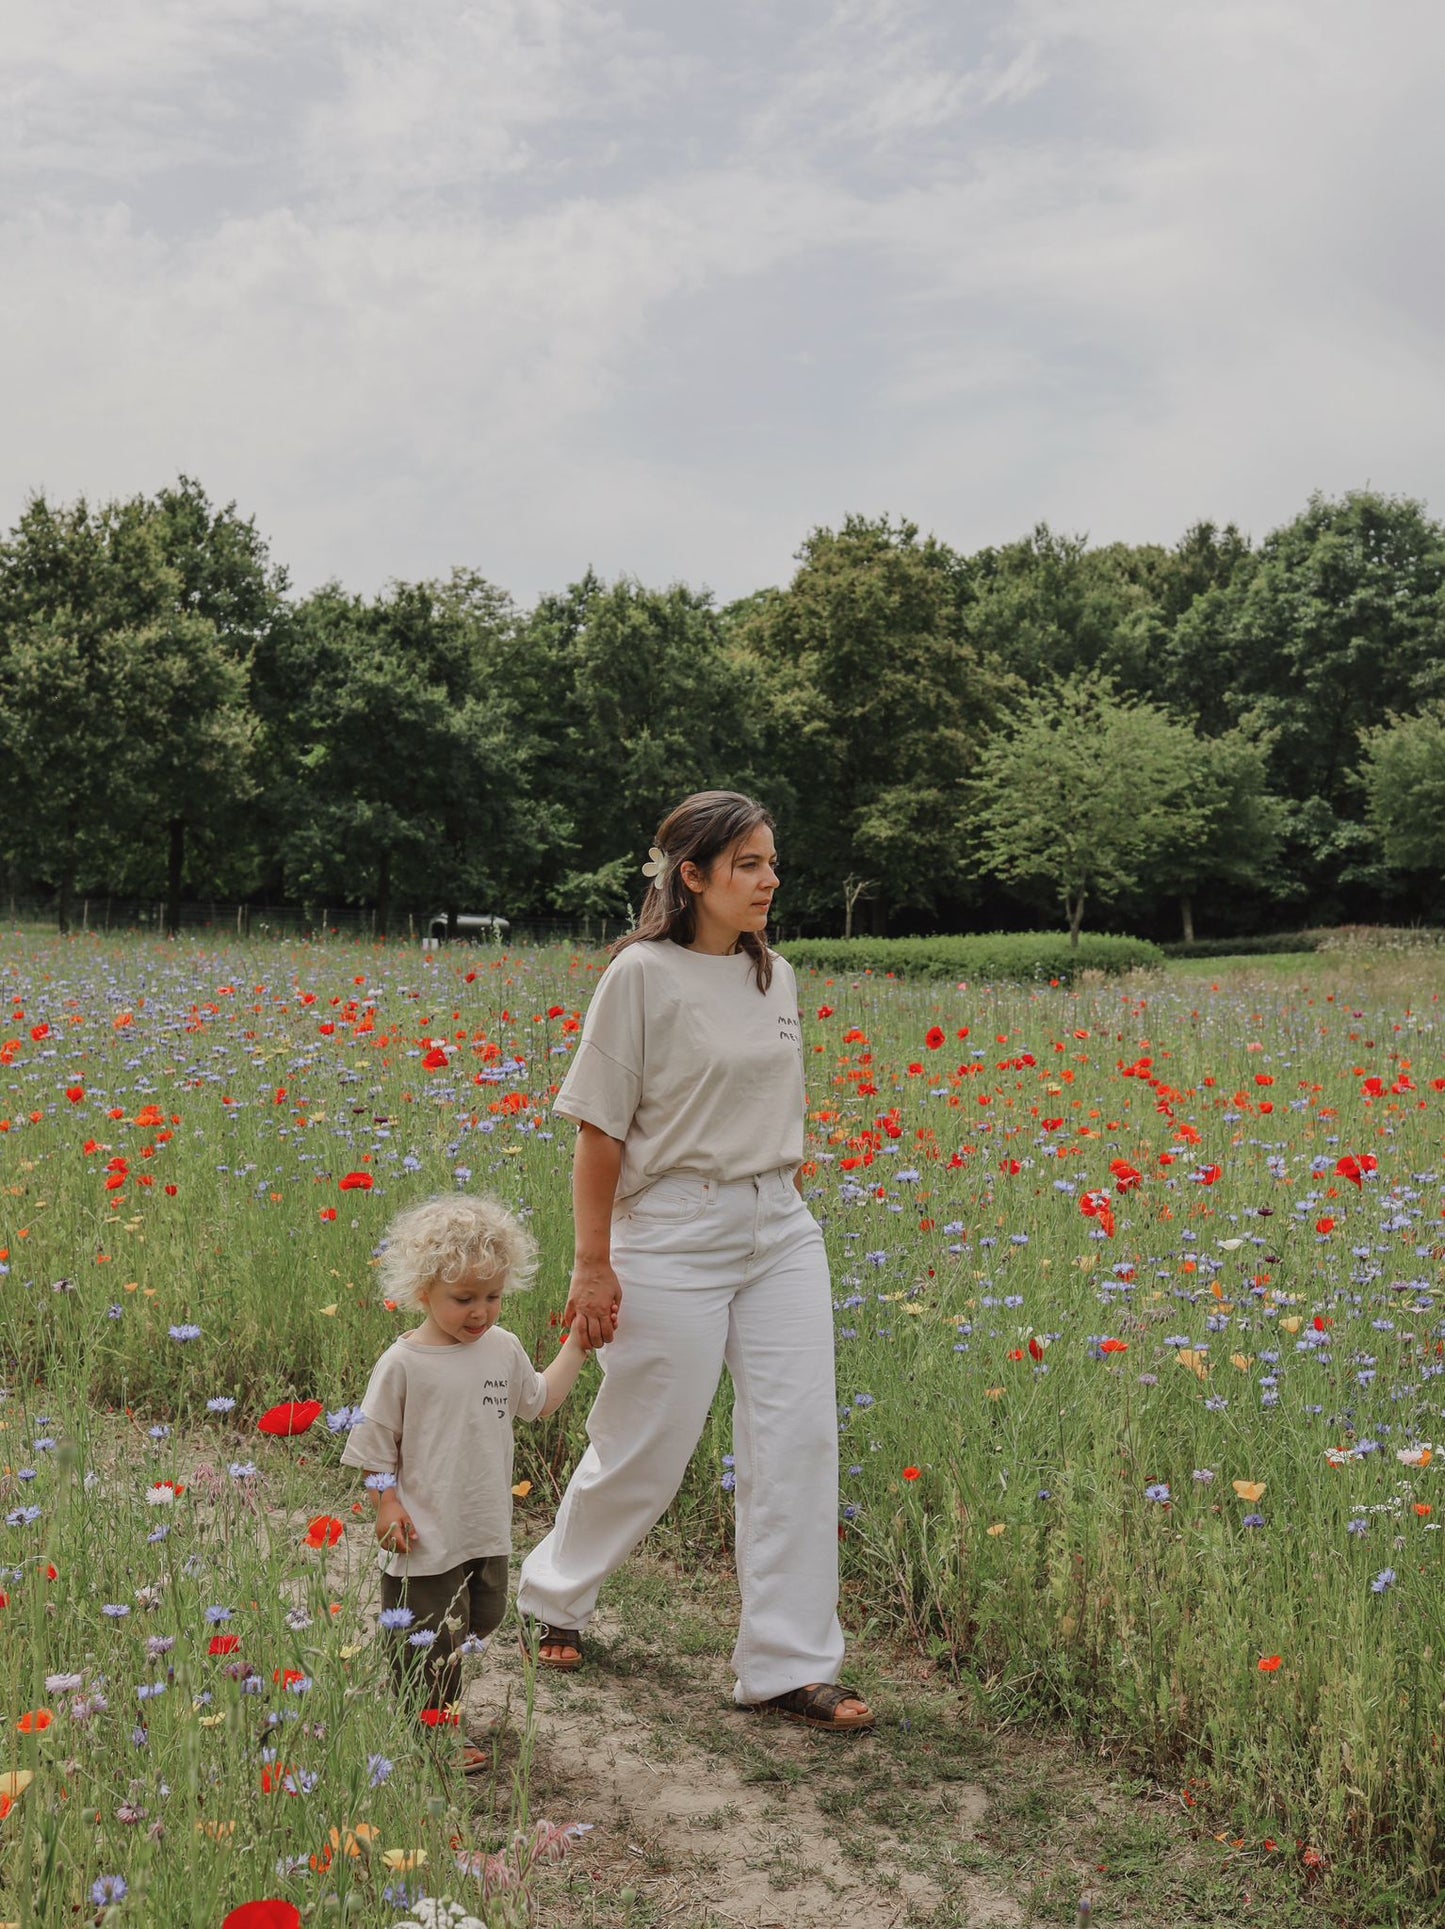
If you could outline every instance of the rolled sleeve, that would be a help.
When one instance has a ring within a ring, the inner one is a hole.
[[[604,972],[589,1006],[580,1042],[552,1109],[557,1115],[592,1125],[617,1140],[625,1140],[641,1096],[644,1055],[643,962],[634,949],[621,953]]]
[[[363,1399],[361,1424],[349,1432],[341,1457],[342,1464],[366,1470],[395,1471],[398,1465],[404,1414],[404,1376],[400,1368],[384,1358],[374,1370]]]

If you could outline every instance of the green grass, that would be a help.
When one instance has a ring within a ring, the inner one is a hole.
[[[1301,1883],[1308,1851],[1384,1920],[1442,1880],[1440,1458],[1410,1466],[1397,1456],[1443,1435],[1439,965],[1433,954],[1194,961],[1119,983],[986,990],[801,973],[811,1097],[807,1186],[829,1240],[838,1310],[846,1613],[956,1675],[994,1722],[1053,1721],[1201,1807],[1241,1841],[1270,1840]],[[540,1283],[506,1317],[542,1358],[566,1290],[570,1135],[545,1113],[600,962],[563,949],[454,955],[344,946],[215,947],[29,938],[6,944],[6,987],[16,1000],[0,1074],[0,1332],[9,1392],[6,1512],[40,1504],[38,1520],[1,1529],[11,1605],[0,1613],[0,1665],[12,1689],[11,1766],[37,1770],[10,1819],[12,1915],[77,1902],[100,1873],[125,1872],[164,1929],[183,1894],[220,1902],[358,1818],[435,1844],[461,1815],[464,1792],[408,1738],[407,1807],[357,1786],[358,1763],[396,1732],[371,1649],[342,1664],[340,1628],[362,1625],[364,1549],[357,1547],[314,1664],[326,1735],[304,1763],[324,1795],[260,1801],[257,1726],[227,1725],[221,1751],[193,1708],[205,1606],[252,1600],[263,1713],[289,1710],[271,1671],[292,1664],[279,1604],[315,1567],[270,1521],[330,1510],[361,1540],[329,1432],[267,1450],[253,1423],[273,1400],[314,1395],[332,1410],[359,1399],[370,1365],[398,1328],[373,1286],[374,1249],[392,1212],[430,1191],[485,1186],[530,1215],[544,1254]],[[143,1637],[160,1614],[188,1672],[149,1710],[135,1780],[182,1790],[187,1819],[156,1845],[104,1803],[60,1799],[61,1763],[92,1742],[58,1722],[40,1741],[13,1732],[52,1672],[106,1673],[115,1708],[97,1728],[106,1762],[130,1761]],[[255,1458],[265,1480],[254,1508],[223,1472],[205,1508],[178,1501],[164,1554],[182,1561],[161,1607],[117,1632],[100,1613],[162,1572],[143,1491],[166,1470],[162,1424],[213,1462]],[[586,1388],[559,1416],[518,1436],[529,1533],[540,1529],[581,1442]],[[672,1518],[700,1552],[727,1549],[724,1399]],[[267,1850],[244,1863],[193,1829],[222,1810]],[[282,1886],[305,1900],[370,1872],[308,1868]],[[132,1408],[124,1456],[97,1416]],[[1379,1163],[1356,1187],[1335,1166],[1369,1152]],[[62,1573],[63,1611],[37,1578],[48,1558]],[[452,1062],[429,1073],[420,1060],[439,1039]],[[1115,1231],[1080,1203],[1107,1193]],[[33,1450],[42,1412],[57,1450]]]

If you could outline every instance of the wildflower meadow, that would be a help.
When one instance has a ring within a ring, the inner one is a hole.
[[[1305,1885],[1336,1871],[1406,1903],[1439,1890],[1444,1602],[1438,1485],[1445,1430],[1440,966],[1423,956],[1384,974],[1305,957],[1279,978],[1151,974],[1080,986],[993,987],[800,970],[811,1095],[805,1187],[830,1244],[837,1314],[845,1614],[966,1675],[997,1719],[1047,1714],[1159,1780],[1208,1823],[1296,1863]],[[483,1787],[461,1780],[456,1732],[401,1721],[378,1638],[370,1512],[338,1453],[370,1366],[403,1321],[375,1289],[377,1241],[395,1210],[439,1189],[487,1188],[527,1215],[544,1254],[538,1283],[503,1315],[541,1359],[554,1347],[568,1269],[571,1132],[548,1112],[603,958],[588,951],[170,942],[10,934],[0,955],[1,1678],[0,1921],[284,1924],[330,1911],[357,1923],[527,1920],[530,1875],[586,1818],[530,1816],[525,1765]],[[518,1439],[518,1544],[539,1535],[581,1442],[590,1366],[577,1399]],[[730,1481],[725,1394],[677,1507],[691,1538],[727,1550]]]

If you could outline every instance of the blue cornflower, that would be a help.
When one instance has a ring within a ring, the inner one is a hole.
[[[178,1325],[173,1325],[168,1328],[169,1336],[178,1343],[186,1343],[201,1337],[202,1329],[198,1324],[183,1323]]]
[[[32,1524],[41,1517],[42,1509],[38,1506],[25,1506],[13,1510],[6,1515],[6,1524],[10,1526],[19,1526]]]
[[[1396,1572],[1391,1568],[1386,1568],[1380,1572],[1372,1582],[1371,1587],[1372,1593],[1383,1594],[1396,1583]]]
[[[211,1605],[205,1611],[205,1619],[207,1623],[214,1626],[230,1620],[233,1616],[233,1611],[228,1607],[220,1605]]]
[[[367,1474],[364,1479],[363,1485],[370,1490],[377,1492],[387,1491],[395,1487],[397,1483],[394,1473],[384,1471]]]
[[[91,1885],[90,1894],[92,1902],[98,1907],[121,1902],[128,1893],[128,1885],[123,1876],[117,1874],[101,1876]]]
[[[255,1477],[257,1470],[255,1463],[249,1462],[233,1462],[229,1464],[228,1470],[230,1477],[237,1480]]]
[[[214,1413],[225,1414],[233,1411],[236,1405],[235,1399],[229,1396],[217,1396],[207,1400],[207,1410]]]
[[[374,1788],[384,1785],[394,1771],[395,1762],[378,1753],[368,1755],[367,1766],[370,1786]]]
[[[1351,1535],[1357,1537],[1367,1533],[1369,1529],[1369,1520],[1363,1517],[1355,1517],[1347,1523],[1346,1531]]]
[[[415,1611],[405,1606],[381,1610],[379,1617],[379,1625],[387,1631],[408,1628],[415,1619]]]
[[[1265,1516],[1255,1513],[1244,1516],[1242,1523],[1244,1527],[1254,1529],[1264,1528],[1266,1524]]]
[[[720,1480],[720,1487],[722,1491],[729,1493],[734,1492],[736,1487],[736,1474],[730,1470],[723,1473]]]
[[[853,1404],[857,1407],[863,1409],[871,1408],[875,1403],[874,1395],[864,1392],[855,1394]]]
[[[1145,1488],[1145,1498],[1157,1503],[1168,1503],[1171,1497],[1171,1491],[1167,1483],[1153,1483]]]
[[[102,1614],[112,1619],[121,1619],[129,1616],[131,1609],[127,1604],[104,1604],[101,1610]]]
[[[435,1643],[437,1636],[435,1630],[425,1629],[419,1629],[407,1637],[408,1645],[418,1649],[426,1649]]]

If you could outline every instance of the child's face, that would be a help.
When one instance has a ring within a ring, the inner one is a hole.
[[[503,1277],[471,1274],[454,1283],[434,1285],[423,1298],[430,1323],[440,1332],[458,1343],[469,1344],[480,1338],[495,1324],[500,1314],[504,1282]]]

